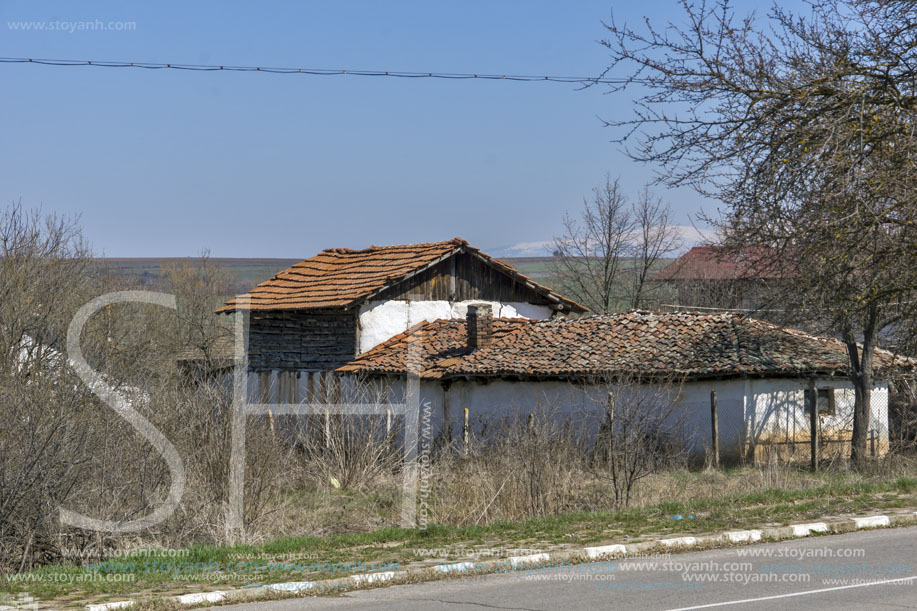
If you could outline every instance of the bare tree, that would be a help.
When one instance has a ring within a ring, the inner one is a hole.
[[[93,259],[75,220],[25,209],[15,204],[0,212],[0,404],[0,581],[8,574],[51,562],[99,556],[138,537],[167,544],[184,545],[190,542],[219,540],[223,529],[229,463],[231,390],[217,378],[188,384],[175,365],[175,344],[199,342],[216,334],[212,301],[220,290],[214,278],[193,269],[184,275],[189,282],[172,282],[179,298],[179,317],[171,309],[146,304],[116,304],[93,315],[84,328],[79,342],[85,359],[110,384],[130,398],[132,404],[173,443],[187,465],[187,490],[173,518],[130,538],[62,526],[59,518],[61,507],[101,519],[123,520],[145,515],[161,504],[171,484],[171,474],[160,453],[86,386],[71,368],[63,339],[77,309],[106,292],[135,286],[107,272],[100,261]],[[287,473],[275,466],[290,463],[290,444],[272,434],[263,420],[248,424],[246,472],[251,474],[244,501],[246,524],[258,528]]]
[[[643,302],[650,272],[659,260],[680,247],[680,242],[676,229],[671,223],[671,213],[669,207],[645,189],[631,206],[621,188],[618,180],[606,175],[604,184],[593,189],[592,198],[585,200],[579,219],[568,214],[563,219],[564,234],[554,239],[553,274],[559,283],[559,288],[575,296],[594,312],[608,313],[629,307],[638,308]]]
[[[84,422],[92,404],[88,393],[66,369],[61,343],[74,310],[93,293],[91,260],[77,225],[72,220],[28,210],[17,204],[7,207],[0,215],[0,360],[0,574],[32,567],[34,563],[56,558],[56,507],[67,500],[85,476],[86,454],[91,432]]]
[[[177,327],[170,336],[172,351],[189,350],[200,359],[204,371],[212,369],[221,355],[220,350],[228,345],[232,339],[229,317],[216,315],[215,311],[233,292],[233,282],[229,272],[212,261],[208,252],[204,251],[196,262],[183,262],[162,265],[162,283],[165,290],[175,295],[177,300]]]
[[[606,175],[604,185],[593,189],[592,200],[585,199],[580,219],[566,214],[563,221],[564,233],[555,239],[554,275],[558,280],[560,289],[576,296],[591,310],[602,313],[615,311],[618,298],[619,276],[634,230],[634,224],[618,180]]]
[[[0,304],[0,359],[7,371],[20,370],[25,360],[30,368],[46,365],[60,349],[70,316],[93,291],[88,286],[93,270],[88,248],[75,220],[24,208],[18,203],[7,207],[0,214]]]
[[[596,475],[611,482],[615,497],[615,507],[623,507],[629,504],[634,487],[640,480],[682,462],[686,456],[686,449],[682,442],[685,432],[684,410],[678,408],[682,384],[673,380],[662,380],[652,384],[642,384],[631,376],[607,376],[605,383],[589,391],[605,395],[594,397],[597,402],[605,401],[606,417],[596,445],[593,469]]]
[[[607,124],[621,129],[620,139],[634,159],[659,165],[669,186],[687,185],[726,204],[723,217],[716,220],[730,247],[766,246],[770,271],[795,280],[773,296],[790,320],[839,335],[847,345],[856,400],[852,452],[855,463],[865,458],[873,372],[873,356],[881,332],[912,316],[917,298],[917,275],[901,271],[917,269],[917,201],[913,196],[915,183],[917,83],[917,4],[900,0],[821,0],[810,3],[807,15],[796,15],[775,5],[764,19],[736,18],[728,0],[697,3],[681,0],[685,25],[638,30],[611,22],[609,27],[610,70],[626,70],[624,89],[638,84],[645,91],[634,102],[634,116]]]
[[[632,266],[631,308],[636,309],[643,307],[646,297],[649,278],[661,260],[682,248],[683,244],[681,237],[671,218],[671,208],[663,202],[661,198],[654,196],[647,186],[640,193],[633,206],[635,230],[631,256]]]

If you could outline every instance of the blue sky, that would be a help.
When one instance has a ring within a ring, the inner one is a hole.
[[[3,64],[0,103],[0,200],[79,216],[88,238],[99,253],[109,256],[194,256],[206,248],[217,257],[307,257],[326,247],[432,241],[458,236],[503,255],[512,244],[548,240],[559,232],[564,211],[576,212],[586,194],[610,171],[632,193],[652,178],[653,169],[628,161],[598,118],[630,113],[629,100],[597,88],[581,91],[567,84],[424,80],[50,67]],[[0,56],[435,71],[594,75],[606,67],[607,53],[597,42],[606,33],[601,23],[614,10],[616,18],[634,21],[645,15],[657,20],[675,15],[675,0],[546,2],[493,0],[453,2],[94,2],[0,2]],[[13,21],[134,21],[132,31],[23,31],[10,28]],[[687,226],[700,207],[716,208],[690,191],[659,191],[676,208],[676,221]]]

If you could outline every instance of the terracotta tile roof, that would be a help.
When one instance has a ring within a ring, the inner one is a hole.
[[[492,344],[469,354],[465,346],[465,321],[442,320],[420,324],[374,348],[338,370],[344,372],[378,374],[403,374],[410,345],[419,346],[415,355],[421,357],[420,377],[431,379],[445,379],[465,377],[518,377],[563,378],[614,373],[647,377],[676,375],[691,379],[750,376],[846,375],[848,370],[846,348],[838,340],[816,337],[760,321],[729,314],[659,313],[635,311],[627,314],[593,316],[576,319],[558,318],[542,321],[519,319],[495,319],[494,324],[495,339]],[[876,369],[879,374],[916,368],[917,362],[880,350],[876,357]]]
[[[787,274],[777,269],[768,260],[775,252],[767,247],[751,247],[743,249],[739,252],[730,252],[719,246],[696,246],[654,275],[651,279],[656,281],[677,280],[724,280],[747,279],[771,279],[783,277]]]
[[[455,238],[444,242],[389,246],[375,246],[360,250],[338,248],[328,249],[285,270],[250,291],[227,302],[218,312],[228,312],[249,307],[254,310],[277,310],[350,307],[417,272],[424,270],[455,254],[464,251],[472,254],[553,301],[561,303],[574,312],[586,311],[584,307],[533,281],[516,270],[468,245],[465,240]],[[250,298],[250,306],[245,305]]]

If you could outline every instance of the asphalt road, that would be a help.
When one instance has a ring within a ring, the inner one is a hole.
[[[604,609],[675,610],[727,608],[744,610],[759,609],[801,610],[882,609],[917,609],[917,528],[898,528],[802,539],[779,543],[616,561],[601,561],[583,565],[550,567],[530,572],[490,575],[353,592],[334,597],[303,598],[222,607],[239,611],[288,611],[304,609],[453,611],[478,609],[546,610]]]

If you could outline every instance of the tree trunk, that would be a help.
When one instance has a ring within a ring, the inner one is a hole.
[[[857,468],[864,466],[867,456],[867,448],[868,434],[871,410],[871,392],[873,384],[873,365],[877,331],[878,312],[876,306],[872,306],[867,309],[865,324],[863,326],[863,335],[862,352],[858,353],[858,347],[851,330],[845,333],[845,341],[850,359],[851,369],[851,380],[854,386],[855,394],[854,416],[851,449],[851,460]]]
[[[872,384],[864,375],[854,376],[855,401],[851,453],[851,459],[855,466],[860,467],[864,465],[867,457],[867,447],[871,400],[871,392]]]

